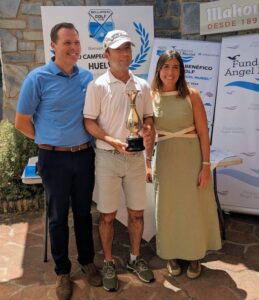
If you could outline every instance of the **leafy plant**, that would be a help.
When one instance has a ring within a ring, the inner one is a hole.
[[[21,178],[22,173],[25,165],[27,164],[29,157],[37,156],[37,148],[33,141],[26,137],[15,129],[14,125],[10,122],[6,120],[0,121],[0,204],[4,202],[11,202],[26,199],[33,199],[42,197],[43,190],[42,186],[38,185],[27,185],[22,183]]]

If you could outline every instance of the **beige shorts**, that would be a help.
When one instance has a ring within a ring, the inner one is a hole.
[[[95,167],[96,169],[95,185],[96,201],[98,210],[103,213],[109,213],[117,211],[120,205],[120,202],[123,197],[123,191],[125,196],[127,208],[134,210],[144,210],[146,206],[146,181],[144,156],[142,152],[137,152],[131,155],[124,155],[114,150],[108,150],[96,149]]]

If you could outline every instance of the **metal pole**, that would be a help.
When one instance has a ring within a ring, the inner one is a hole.
[[[217,182],[216,167],[215,169],[214,167],[213,172],[214,190],[215,198],[217,206],[219,221],[220,225],[221,235],[222,240],[225,240],[226,235],[225,231],[224,218],[223,214],[219,200],[217,190]]]

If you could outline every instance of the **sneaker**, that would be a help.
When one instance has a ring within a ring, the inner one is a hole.
[[[200,261],[197,261],[197,263],[195,267],[190,263],[187,270],[187,277],[191,279],[195,279],[200,276],[201,272],[201,266]]]
[[[171,259],[173,260],[168,260],[167,264],[167,268],[169,275],[173,276],[177,276],[181,274],[181,269],[179,265],[175,259]]]
[[[144,259],[139,256],[132,262],[128,262],[126,268],[130,271],[136,273],[140,280],[144,282],[149,283],[154,281],[154,275],[153,273],[148,266]]]
[[[70,279],[70,274],[61,274],[63,275],[58,275],[56,283],[56,293],[58,300],[70,300],[72,296],[72,283]]]
[[[102,285],[102,278],[100,272],[99,272],[94,264],[95,263],[90,263],[86,265],[81,265],[81,269],[82,271],[85,275],[88,282],[91,286],[93,286],[97,287]]]
[[[108,291],[116,291],[118,288],[119,282],[118,284],[118,279],[113,261],[104,261],[104,263],[102,271],[102,276],[103,288]]]

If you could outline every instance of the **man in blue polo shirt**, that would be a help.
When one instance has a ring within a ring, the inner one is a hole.
[[[93,78],[90,72],[76,65],[81,49],[78,32],[72,23],[61,23],[54,26],[51,31],[51,46],[55,53],[55,57],[47,64],[30,72],[24,82],[20,92],[15,121],[16,128],[28,137],[34,139],[39,148],[39,170],[48,199],[48,210],[51,250],[55,265],[55,271],[57,275],[57,293],[58,299],[70,299],[72,294],[72,284],[70,279],[71,263],[68,256],[68,243],[69,239],[68,220],[69,207],[71,202],[73,214],[75,235],[78,254],[78,261],[89,283],[94,286],[101,286],[101,277],[93,263],[94,255],[94,249],[92,231],[92,217],[90,212],[94,182],[94,162],[95,154],[91,144],[92,137],[85,131],[83,123],[83,110],[85,95],[88,84]]]

